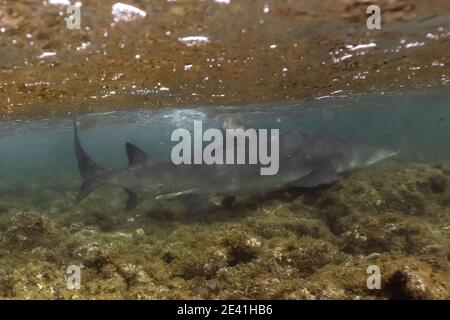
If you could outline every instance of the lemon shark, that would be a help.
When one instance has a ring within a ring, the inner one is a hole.
[[[145,194],[157,200],[170,200],[177,199],[185,203],[187,207],[195,211],[204,209],[212,197],[219,197],[232,200],[235,196],[259,194],[292,187],[309,188],[330,184],[337,180],[339,173],[370,165],[392,156],[394,152],[349,139],[330,135],[314,135],[299,131],[279,131],[279,171],[273,175],[260,175],[258,166],[247,164],[204,164],[200,165],[188,164],[175,164],[170,161],[164,162],[155,160],[134,144],[128,142],[124,145],[130,162],[126,168],[119,170],[105,169],[94,161],[83,148],[79,138],[76,121],[74,121],[74,141],[76,157],[83,184],[75,201],[79,202],[89,195],[93,190],[102,185],[113,185],[123,188],[128,195],[126,210],[135,208]]]

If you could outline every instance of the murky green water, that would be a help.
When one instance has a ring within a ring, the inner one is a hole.
[[[433,90],[402,91],[380,94],[367,94],[318,97],[291,103],[258,104],[249,106],[218,107],[210,106],[179,109],[175,108],[134,111],[122,111],[90,114],[78,117],[82,139],[89,154],[98,161],[108,167],[117,168],[126,166],[128,161],[125,151],[125,142],[132,142],[148,152],[154,158],[169,161],[171,149],[177,143],[171,142],[171,133],[178,128],[185,128],[192,131],[193,121],[198,120],[204,122],[205,127],[222,128],[228,120],[246,128],[275,128],[281,131],[298,130],[317,135],[326,134],[350,138],[395,150],[399,154],[395,157],[399,161],[433,162],[449,160],[448,137],[450,133],[449,120],[448,92],[444,90]],[[1,140],[1,155],[3,184],[6,188],[9,179],[20,181],[29,181],[37,177],[37,181],[50,181],[59,175],[64,176],[76,177],[78,173],[73,147],[73,118],[46,119],[7,121],[0,123]]]

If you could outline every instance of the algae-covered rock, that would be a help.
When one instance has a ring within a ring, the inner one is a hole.
[[[404,299],[422,300],[432,298],[424,281],[421,277],[420,277],[412,270],[408,267],[404,267],[395,271],[390,275],[386,281],[385,286],[385,290],[391,299]]]
[[[282,252],[280,262],[291,266],[297,270],[301,276],[307,276],[312,274],[332,261],[336,253],[334,249],[329,244],[318,241],[319,242],[313,242],[309,245],[306,245],[306,241],[304,242],[292,243],[286,246]],[[312,242],[312,239],[308,240]]]
[[[261,247],[261,241],[255,237],[253,237],[244,232],[242,232],[237,229],[231,229],[230,231],[225,233],[226,234],[222,237],[222,241],[225,246],[227,250],[228,259],[228,263],[231,267],[241,263],[245,263],[255,259],[259,252]]]
[[[47,216],[31,211],[20,212],[15,212],[7,218],[3,225],[6,229],[1,236],[1,246],[3,250],[16,251],[20,251],[29,250],[38,247],[51,248],[57,246],[60,240],[64,235],[56,230],[53,222]]]
[[[143,228],[139,228],[134,231],[132,235],[133,241],[138,242],[140,242],[144,240],[146,235],[145,236],[145,232]]]
[[[189,251],[179,254],[173,264],[172,269],[175,274],[185,279],[191,279],[198,276],[208,278],[213,277],[219,269],[229,264],[227,254],[225,250],[220,250],[211,247],[203,251]],[[167,254],[163,257],[167,260]]]
[[[410,165],[366,168],[341,177],[334,185],[323,188],[299,191],[288,191],[265,198],[249,199],[252,203],[246,204],[246,199],[240,199],[229,209],[217,208],[200,215],[189,216],[176,209],[173,215],[147,213],[145,204],[135,212],[122,212],[112,206],[118,194],[114,192],[110,203],[106,192],[96,199],[96,208],[88,203],[65,209],[59,213],[47,211],[55,197],[64,197],[64,193],[49,192],[49,197],[36,207],[31,200],[22,203],[25,209],[10,208],[0,216],[0,298],[53,299],[346,299],[448,299],[450,283],[450,191],[447,185],[449,165],[440,166]],[[381,290],[369,290],[366,285],[367,269],[371,264],[380,267],[382,281]],[[66,268],[72,265],[79,266],[81,271],[80,289],[68,289]]]

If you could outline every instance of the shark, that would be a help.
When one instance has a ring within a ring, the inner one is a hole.
[[[123,188],[128,195],[125,210],[135,209],[145,195],[158,200],[179,200],[192,210],[197,212],[206,208],[211,197],[219,197],[227,201],[241,195],[253,195],[280,190],[284,188],[313,188],[334,183],[341,173],[373,164],[396,155],[393,151],[350,139],[331,135],[316,135],[297,130],[281,131],[279,137],[279,172],[274,175],[260,175],[258,166],[250,164],[204,164],[200,165],[188,164],[176,164],[155,159],[137,146],[129,142],[124,145],[129,162],[125,168],[118,170],[107,169],[96,163],[88,154],[82,146],[78,132],[77,121],[74,119],[74,141],[75,153],[82,182],[76,201],[80,202],[99,186],[111,185]]]

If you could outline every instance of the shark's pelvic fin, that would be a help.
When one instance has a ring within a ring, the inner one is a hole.
[[[76,200],[75,200],[77,203],[81,201],[91,193],[91,192],[97,188],[100,184],[96,182],[97,181],[90,179],[88,179],[83,181],[78,194]]]
[[[335,168],[330,161],[323,161],[314,167],[313,171],[309,174],[291,184],[296,187],[307,188],[318,187],[316,186],[330,184],[337,180],[337,173]]]
[[[127,204],[125,209],[126,211],[134,209],[139,203],[141,199],[141,198],[138,193],[128,189],[125,189],[128,195],[128,199]]]
[[[76,119],[74,119],[74,137],[75,152],[79,169],[82,179],[82,184],[78,195],[76,199],[76,203],[81,201],[92,192],[95,188],[101,184],[100,180],[107,177],[109,175],[109,171],[105,169],[100,166],[93,160],[89,156],[82,147],[80,141],[78,134]]]
[[[148,159],[148,157],[145,152],[133,144],[128,142],[126,144],[126,151],[128,156],[129,162],[129,166],[139,165],[140,164],[145,163]]]

